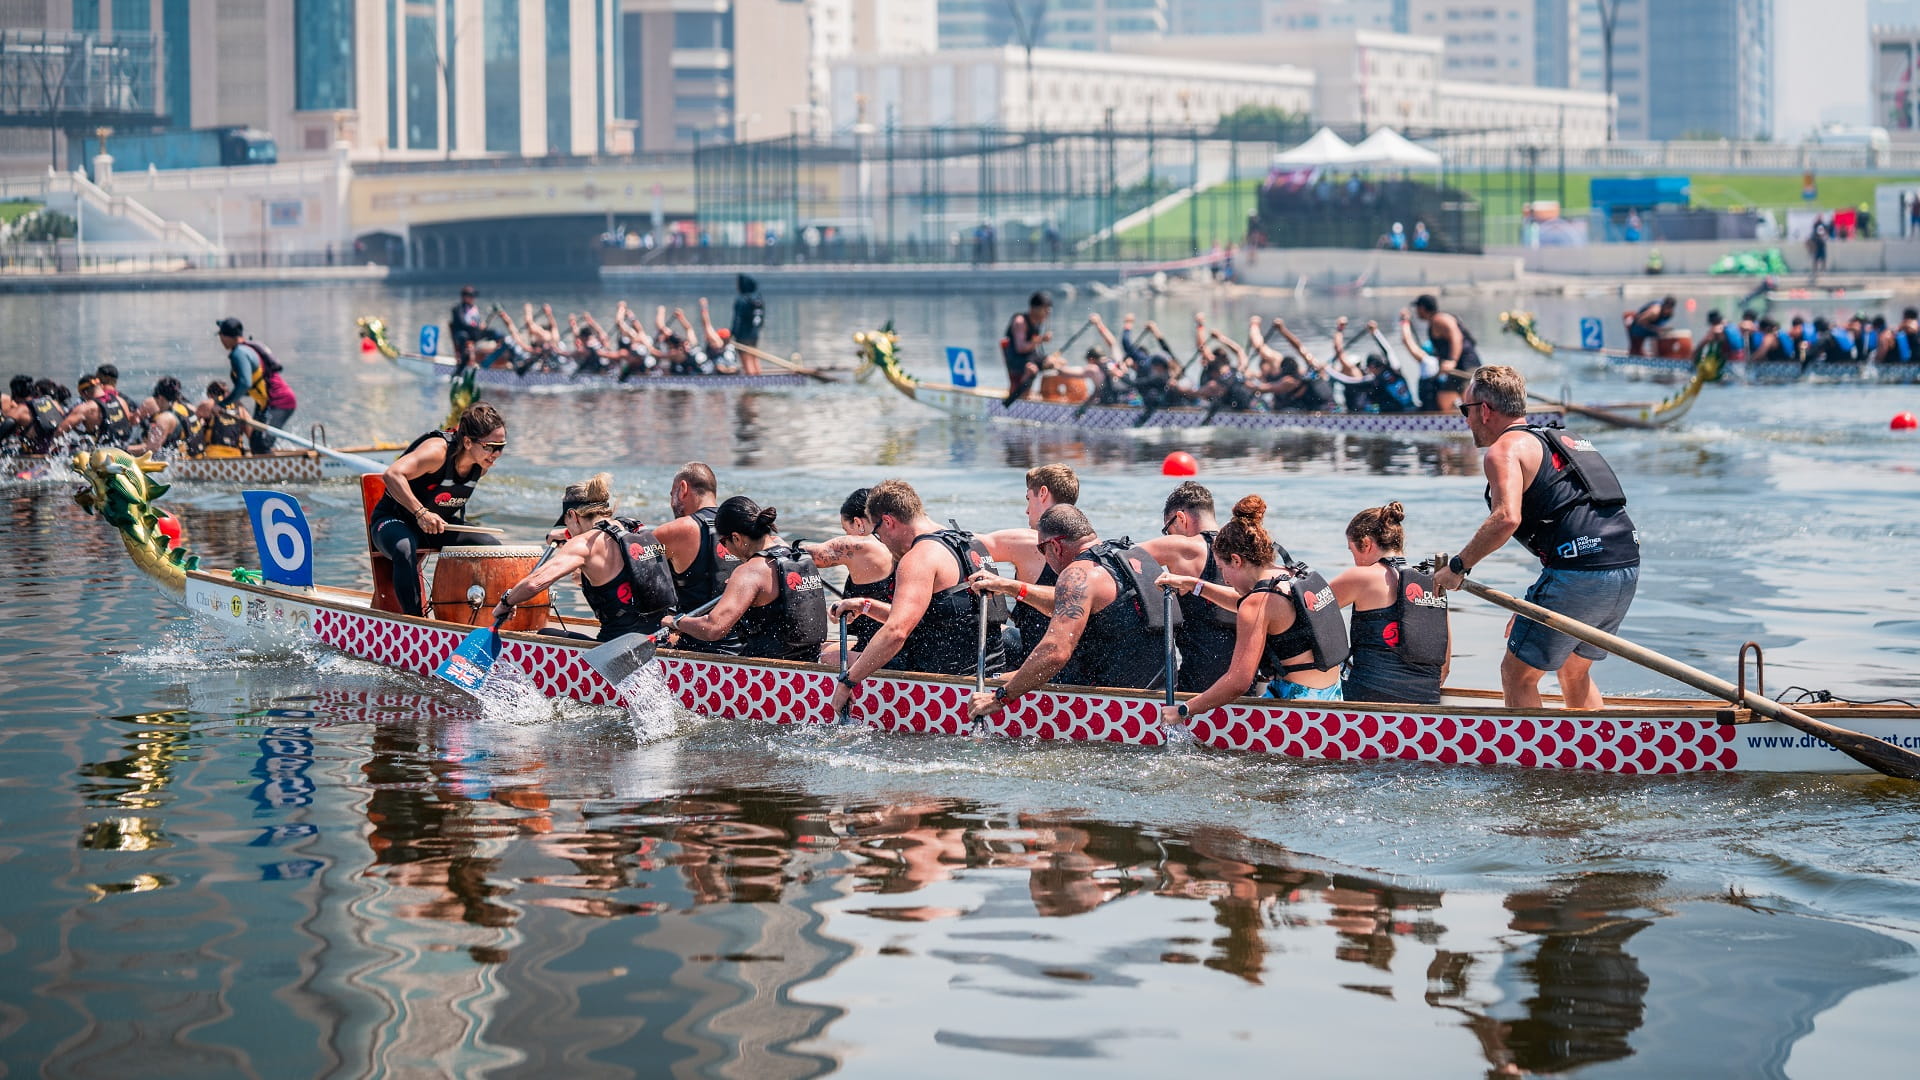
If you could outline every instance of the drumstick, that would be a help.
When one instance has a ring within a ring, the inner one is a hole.
[[[442,527],[444,531],[453,532],[495,535],[504,535],[506,530],[498,528],[481,526],[444,523]]]

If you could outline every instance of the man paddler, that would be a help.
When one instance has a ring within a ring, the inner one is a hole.
[[[1037,524],[1045,513],[1056,506],[1075,506],[1081,485],[1073,468],[1062,463],[1050,463],[1030,469],[1026,475],[1025,528],[999,530],[980,536],[994,562],[1011,564],[1015,573],[1003,589],[988,590],[1007,596],[1012,607],[1009,618],[1016,633],[1009,636],[1006,658],[1008,666],[1019,666],[1045,632],[1049,621],[1045,611],[1025,602],[1018,589],[1021,584],[1050,588],[1057,582],[1057,574],[1038,550]]]
[[[584,483],[567,486],[556,528],[565,530],[560,548],[540,566],[502,593],[494,618],[503,620],[517,604],[526,602],[566,576],[577,572],[581,595],[599,620],[598,641],[606,642],[630,633],[653,634],[674,610],[677,599],[671,568],[656,534],[636,520],[616,516],[610,474],[599,473]],[[548,628],[540,632],[551,635],[581,638],[587,635]]]
[[[1011,316],[1001,343],[1001,347],[1007,370],[1009,389],[1005,400],[1008,405],[1023,396],[1038,378],[1047,361],[1044,347],[1053,335],[1044,327],[1054,308],[1050,294],[1042,289],[1031,295],[1028,309]]]
[[[1162,570],[1142,549],[1102,541],[1077,507],[1061,506],[1048,511],[1038,523],[1039,548],[1059,577],[1046,601],[1050,609],[1049,627],[1020,668],[994,690],[975,693],[969,703],[969,718],[979,719],[997,712],[1025,693],[1052,682],[1062,685],[1148,689],[1164,680],[1164,608],[1159,589],[1152,584]]]
[[[1511,538],[1517,538],[1543,562],[1543,571],[1526,595],[1529,601],[1612,634],[1617,631],[1636,592],[1640,558],[1638,531],[1625,510],[1626,497],[1612,469],[1590,443],[1564,431],[1527,425],[1525,379],[1512,367],[1490,366],[1476,370],[1459,405],[1478,447],[1483,447],[1489,516],[1433,579],[1439,589],[1456,589],[1473,567]],[[1590,679],[1590,667],[1606,652],[1518,616],[1513,620],[1500,673],[1507,707],[1540,707],[1539,683],[1545,672],[1556,671],[1567,708],[1602,709],[1605,699]]]
[[[868,494],[867,515],[876,537],[896,556],[896,570],[883,618],[875,601],[845,599],[833,605],[829,616],[836,619],[866,613],[882,618],[882,625],[869,644],[852,657],[848,673],[834,693],[833,710],[840,714],[861,682],[883,668],[946,675],[970,674],[976,669],[979,605],[988,606],[987,671],[995,674],[1002,667],[998,602],[971,592],[965,580],[991,561],[986,546],[968,532],[941,528],[926,513],[919,496],[907,482],[893,478],[876,485]]]
[[[688,462],[674,475],[667,500],[675,518],[654,530],[670,564],[680,612],[691,612],[723,594],[729,577],[741,563],[721,542],[714,523],[718,513],[717,479],[712,469],[703,462]],[[742,645],[737,634],[728,633],[710,641],[686,635],[675,646],[690,651],[738,655]]]
[[[1431,390],[1423,384],[1420,397],[1429,411],[1444,411],[1455,403],[1469,375],[1480,363],[1475,338],[1455,315],[1440,310],[1437,300],[1432,294],[1422,294],[1414,301],[1413,312],[1427,323],[1428,345],[1424,348],[1414,337],[1405,310],[1401,315],[1400,326],[1404,343],[1414,355],[1429,354],[1437,360],[1437,373],[1432,377]]]
[[[282,367],[263,343],[245,336],[243,324],[235,317],[226,317],[217,322],[217,337],[227,352],[232,380],[228,395],[218,403],[224,406],[234,405],[244,397],[252,398],[254,418],[261,424],[279,428],[292,416],[297,406],[296,398],[282,375]],[[251,453],[266,454],[272,450],[276,437],[257,428],[251,433]]]

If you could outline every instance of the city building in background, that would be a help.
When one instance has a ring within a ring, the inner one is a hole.
[[[1536,15],[1542,0],[1408,0],[1409,33],[1443,40],[1442,76],[1448,78],[1514,85],[1535,85],[1537,81]]]
[[[811,83],[809,10],[802,0],[712,0],[696,5],[667,0],[620,0],[622,66],[618,116],[635,124],[635,150],[651,152],[688,149],[700,141],[765,138],[812,130],[813,88]]]
[[[1903,25],[1874,25],[1871,30],[1872,81],[1870,101],[1872,109],[1870,124],[1885,129],[1893,140],[1920,142],[1920,18]]]
[[[823,131],[831,122],[832,62],[854,55],[893,55],[931,53],[939,47],[938,0],[809,0],[811,54],[809,68],[810,101],[813,106],[814,132]]]
[[[1773,137],[1774,49],[1773,0],[1580,0],[1576,61],[1580,87],[1599,91],[1606,86],[1606,37],[1603,10],[1612,17],[1612,88],[1617,98],[1616,136],[1622,140],[1725,139],[1761,139]],[[1808,62],[1795,56],[1788,62]]]
[[[1135,34],[1165,34],[1171,26],[1171,0],[940,0],[938,16],[940,49],[976,49],[1012,45],[1095,51],[1108,50],[1113,36]]]

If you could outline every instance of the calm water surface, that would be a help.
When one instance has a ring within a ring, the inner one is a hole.
[[[1306,763],[1196,752],[778,730],[741,717],[572,709],[505,696],[485,703],[331,654],[248,656],[202,630],[128,571],[118,540],[57,493],[0,489],[0,1066],[61,1076],[819,1076],[1127,1075],[1233,1069],[1319,1076],[1830,1076],[1904,1073],[1920,994],[1920,789],[1862,777],[1616,777],[1390,764]],[[552,516],[560,484],[609,468],[627,510],[657,520],[673,468],[691,458],[713,463],[725,489],[777,505],[790,532],[822,536],[847,489],[893,475],[916,483],[936,516],[986,530],[1020,523],[1022,469],[1060,459],[1081,470],[1084,508],[1103,533],[1151,534],[1167,487],[1156,466],[1170,449],[1191,449],[1221,502],[1259,491],[1283,542],[1327,570],[1346,564],[1340,529],[1355,510],[1396,497],[1408,505],[1410,550],[1458,547],[1481,516],[1477,455],[1461,442],[1290,435],[1071,436],[954,422],[873,383],[784,393],[501,398],[513,446],[476,501],[482,519],[529,538]],[[1626,635],[1718,672],[1746,638],[1767,646],[1769,690],[1795,685],[1861,698],[1920,696],[1913,567],[1920,558],[1918,443],[1885,430],[1892,413],[1920,409],[1920,389],[1712,387],[1680,432],[1603,435],[1646,541],[1646,568]],[[336,443],[413,436],[445,414],[441,396],[354,349],[352,317],[380,313],[408,339],[452,301],[439,293],[358,287],[0,298],[14,369],[72,377],[109,357],[142,392],[163,371],[193,384],[224,374],[211,322],[237,313],[288,361],[302,404],[295,427],[322,420]],[[1019,299],[772,296],[768,343],[838,362],[852,330],[896,319],[911,368],[938,375],[943,345],[987,346]],[[1499,299],[1461,307],[1491,357],[1519,363],[1539,388],[1595,402],[1666,392],[1522,353],[1495,333]],[[210,564],[257,564],[238,492],[183,484],[168,496]],[[340,483],[302,488],[327,580],[365,579],[358,494]],[[1456,682],[1494,683],[1502,618],[1469,599],[1456,612]],[[1336,312],[1287,300],[1199,297],[1218,324],[1238,331],[1252,312],[1318,323]],[[1624,305],[1604,298],[1545,306],[1551,336]],[[1662,678],[1609,660],[1598,675],[1615,694],[1673,691]],[[1517,590],[1532,572],[1512,547],[1476,575]],[[1133,304],[1184,336],[1196,297]],[[609,314],[616,293],[544,294],[489,290]],[[1390,319],[1397,302],[1381,299],[1349,313]]]

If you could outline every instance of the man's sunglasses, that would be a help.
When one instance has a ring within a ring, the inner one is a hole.
[[[1486,405],[1484,402],[1473,401],[1475,402],[1461,402],[1457,404],[1457,409],[1463,417],[1470,416],[1470,412],[1473,408]]]

